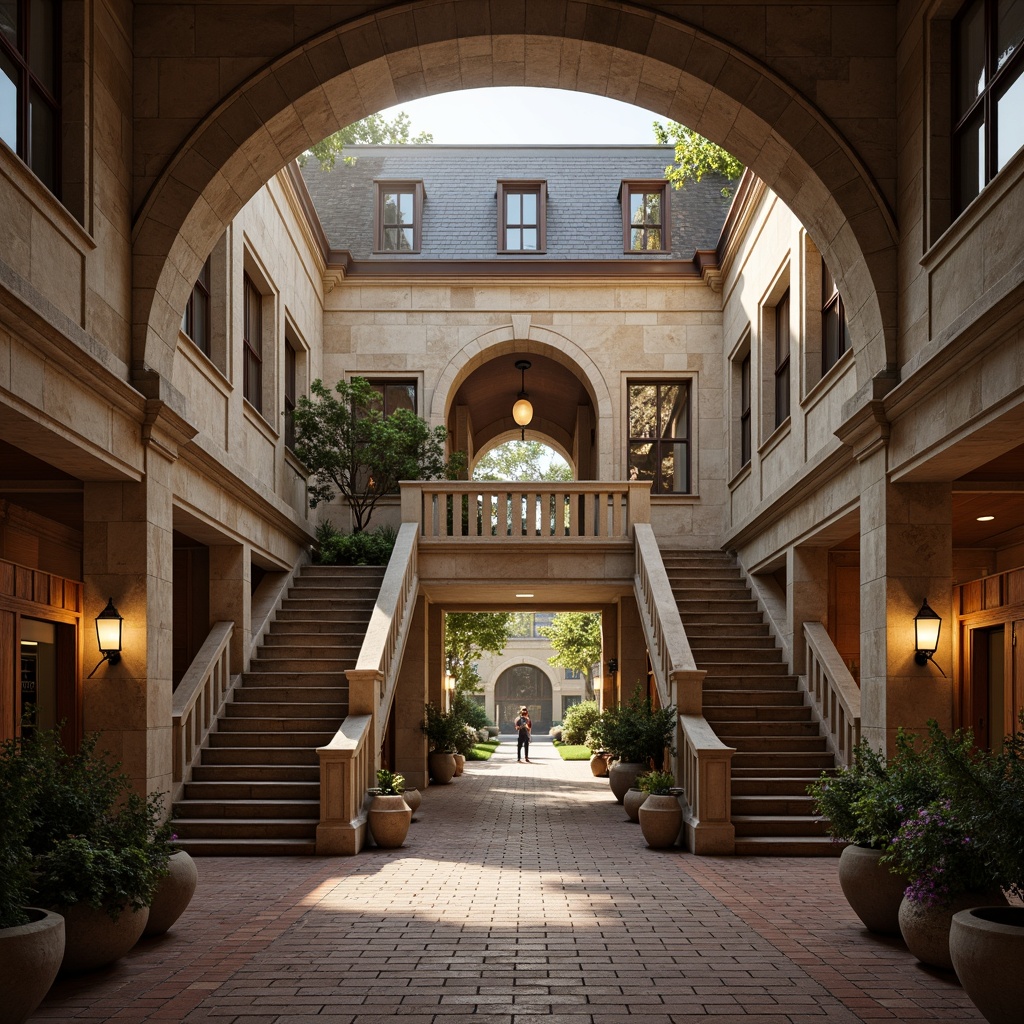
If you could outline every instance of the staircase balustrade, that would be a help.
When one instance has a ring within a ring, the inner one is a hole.
[[[184,786],[190,779],[192,768],[199,759],[202,748],[228,698],[233,683],[230,673],[230,646],[234,625],[233,621],[220,621],[215,623],[172,697],[173,790],[172,799],[180,799]]]
[[[804,622],[804,629],[807,657],[807,676],[800,678],[810,697],[811,702],[827,731],[831,748],[837,759],[844,765],[851,765],[854,750],[860,740],[861,718],[861,697],[860,690],[828,634],[824,624],[817,622]]]
[[[675,704],[679,713],[677,743],[679,753],[677,777],[681,783],[687,805],[683,812],[688,846],[697,854],[727,854],[733,852],[735,835],[731,819],[731,760],[734,750],[721,742],[703,716],[703,682],[706,672],[697,668],[654,533],[649,523],[636,523],[633,528],[636,570],[634,588],[658,692],[663,705]]]
[[[650,482],[506,483],[429,481],[402,483],[402,521],[419,523],[421,541],[434,542],[455,539],[478,542],[507,542],[509,538],[543,544],[562,539],[592,542],[629,540],[634,523],[650,523]]]
[[[356,854],[365,842],[366,820],[364,801],[367,789],[375,785],[376,752],[380,750],[396,687],[401,658],[413,616],[418,585],[417,566],[419,523],[402,524],[368,625],[355,668],[346,671],[349,687],[349,714],[328,746],[317,749],[320,763],[320,817],[316,841],[318,854]]]

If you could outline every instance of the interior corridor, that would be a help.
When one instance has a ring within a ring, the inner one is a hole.
[[[374,1024],[397,1017],[405,1024],[433,1024],[466,1020],[499,1024],[556,1017],[560,1024],[607,1024],[628,1019],[649,1024],[702,1020],[753,1023],[982,1020],[952,977],[923,969],[899,942],[865,933],[840,894],[833,858],[696,858],[681,851],[652,852],[611,796],[607,781],[593,778],[586,762],[564,763],[540,736],[531,748],[531,764],[516,764],[514,743],[505,742],[489,763],[472,763],[452,784],[427,790],[404,849],[389,851],[371,848],[355,858],[197,858],[201,882],[191,906],[166,937],[144,941],[110,970],[59,981],[32,1020],[207,1021],[229,1024]]]

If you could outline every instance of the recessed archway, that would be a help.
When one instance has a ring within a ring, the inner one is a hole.
[[[425,1],[355,19],[281,52],[220,100],[173,155],[161,148],[176,130],[147,119],[137,184],[148,189],[134,229],[133,376],[148,394],[171,380],[180,313],[205,258],[229,221],[272,175],[311,144],[341,126],[414,96],[484,85],[554,85],[636,102],[686,124],[727,148],[763,178],[804,223],[832,269],[846,300],[860,386],[895,365],[895,226],[884,197],[866,165],[834,122],[762,59],[699,28],[646,9],[598,0],[547,0],[537,20],[511,19],[501,0]]]

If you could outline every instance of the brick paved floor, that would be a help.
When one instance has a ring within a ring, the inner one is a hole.
[[[713,1019],[720,1024],[846,1024],[859,1021],[981,1021],[953,977],[923,969],[896,940],[879,939],[864,932],[839,892],[833,859],[696,858],[679,851],[651,851],[586,763],[563,763],[550,745],[534,743],[535,764],[515,764],[514,745],[505,744],[491,762],[471,765],[452,785],[428,789],[405,847],[396,851],[368,850],[357,858],[201,859],[199,889],[187,913],[164,938],[145,940],[120,963],[104,971],[59,981],[33,1020],[236,1022],[240,1024],[375,1024],[400,1016],[403,1024],[441,1024],[472,1019],[479,1024],[514,1024],[542,1016],[562,1024],[673,1023]]]

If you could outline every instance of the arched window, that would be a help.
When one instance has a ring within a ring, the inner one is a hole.
[[[549,679],[541,669],[531,665],[520,664],[507,669],[501,673],[495,685],[495,719],[502,733],[514,733],[514,722],[523,704],[529,708],[535,734],[550,729],[552,721],[552,692]]]

